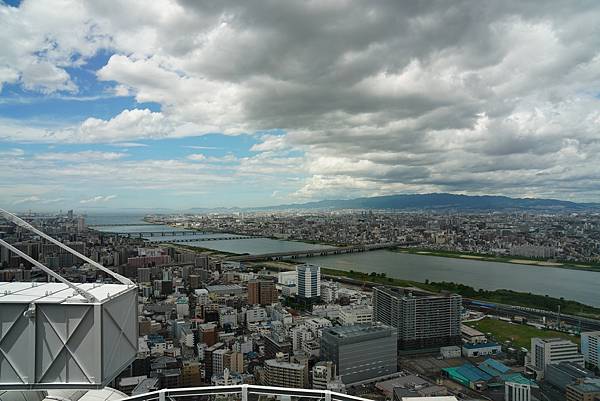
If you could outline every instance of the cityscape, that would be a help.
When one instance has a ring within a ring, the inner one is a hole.
[[[377,0],[0,0],[0,401],[600,401],[600,2],[587,0]]]
[[[243,385],[322,390],[376,400],[403,400],[412,397],[454,397],[458,399],[525,399],[576,400],[598,391],[598,342],[600,338],[600,309],[597,304],[573,309],[573,300],[536,295],[549,302],[537,305],[520,292],[501,302],[492,302],[494,292],[464,291],[457,276],[455,286],[432,286],[435,282],[404,282],[380,273],[355,273],[323,267],[312,261],[338,257],[338,252],[325,257],[324,251],[385,243],[391,256],[416,249],[415,258],[434,257],[443,261],[472,255],[507,256],[506,265],[533,262],[537,268],[564,271],[578,268],[572,264],[598,234],[597,216],[502,214],[448,214],[369,211],[246,213],[241,214],[120,216],[82,215],[70,211],[62,214],[32,214],[20,216],[45,233],[133,283],[137,295],[134,360],[110,379],[109,386],[124,395],[138,396],[162,389]],[[0,228],[2,239],[72,282],[107,285],[116,279],[39,236],[8,218]],[[42,291],[47,280],[43,271],[4,247],[0,255],[4,302],[9,302],[19,291],[10,289],[19,282],[37,282]],[[263,252],[264,243],[250,253],[238,254],[220,250],[223,243],[259,240],[303,246],[275,252]],[[591,249],[582,265],[593,275],[597,260]],[[18,389],[5,364],[0,382]],[[356,248],[351,254],[368,256],[382,250]],[[443,257],[438,251],[454,252]]]

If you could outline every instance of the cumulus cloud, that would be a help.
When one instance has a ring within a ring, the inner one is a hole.
[[[67,72],[104,48],[114,53],[96,73],[97,79],[113,86],[115,96],[133,95],[138,102],[154,102],[162,106],[158,112],[144,108],[124,110],[110,119],[89,118],[62,128],[43,128],[13,121],[0,121],[0,139],[11,141],[109,143],[220,133],[236,135],[280,129],[282,134],[257,134],[260,142],[251,148],[255,156],[236,158],[235,174],[284,174],[295,179],[295,196],[305,198],[407,192],[445,191],[475,193],[530,194],[590,200],[600,197],[599,151],[600,24],[600,4],[556,1],[538,2],[509,1],[494,3],[457,1],[444,8],[436,2],[365,2],[349,0],[320,2],[230,1],[136,1],[120,3],[86,1],[50,7],[42,1],[28,0],[19,8],[0,6],[0,37],[7,45],[0,53],[0,83],[20,83],[25,89],[46,93],[77,90],[76,82]],[[181,178],[187,176],[191,164],[179,161]],[[187,158],[210,163],[207,156],[198,154]]]

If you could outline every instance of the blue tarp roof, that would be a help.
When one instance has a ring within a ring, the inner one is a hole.
[[[505,374],[511,370],[510,368],[498,361],[490,358],[489,358],[484,361],[477,366],[484,371],[490,375],[494,377],[499,376]]]
[[[493,347],[497,347],[500,346],[496,343],[490,342],[486,342],[488,343],[467,343],[463,344],[463,348],[472,349],[477,349]]]
[[[459,374],[463,376],[472,382],[481,381],[488,381],[492,379],[492,376],[475,366],[471,364],[467,363],[457,368],[456,370]]]
[[[506,374],[500,377],[502,381],[507,382],[523,384],[526,384],[537,387],[537,384],[533,381],[523,376],[522,374],[518,373],[514,373],[510,374]]]

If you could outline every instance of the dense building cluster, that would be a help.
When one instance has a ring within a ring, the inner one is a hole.
[[[585,262],[598,262],[600,258],[600,217],[596,214],[468,213],[430,213],[418,212],[410,213],[365,211],[330,212],[266,213],[158,217],[156,220],[212,232],[223,232],[326,243],[340,245],[372,244],[393,242],[400,245],[449,251]]]
[[[549,399],[587,400],[590,394],[600,395],[600,381],[597,377],[600,332],[583,333],[581,346],[566,339],[534,338],[527,353],[495,340],[489,335],[465,325],[465,321],[487,318],[481,311],[467,309],[460,295],[449,293],[428,293],[414,288],[372,287],[325,279],[319,266],[297,263],[293,269],[277,271],[256,264],[246,265],[181,247],[146,243],[141,239],[107,235],[88,229],[80,217],[65,215],[35,220],[34,224],[83,253],[136,282],[138,291],[138,350],[136,360],[115,379],[114,386],[127,394],[141,394],[155,389],[209,385],[256,384],[297,388],[328,389],[372,398],[401,400],[406,397],[455,395],[462,397],[528,401],[543,394]],[[288,227],[312,226],[313,233],[328,221],[346,226],[345,232],[359,241],[353,234],[353,225],[370,227],[365,241],[424,239],[435,232],[457,242],[454,228],[467,224],[464,217],[438,217],[429,220],[421,215],[388,215],[366,213],[301,219],[295,216],[275,219],[284,234]],[[59,258],[54,268],[72,282],[109,282],[104,274],[83,263],[67,260],[60,250],[10,224],[0,226],[2,237],[47,265]],[[534,238],[546,221],[545,217],[535,218],[528,229],[513,227],[504,215],[504,221],[482,225],[475,220],[462,229],[481,239],[483,231],[506,230],[505,237]],[[5,251],[0,254],[2,281],[48,280],[24,261]],[[233,232],[235,219],[206,219],[194,224],[220,224],[219,229]],[[248,222],[254,234],[260,218]],[[560,225],[566,230],[574,229],[567,222],[566,216]],[[488,319],[508,319],[488,313]],[[393,226],[398,227],[394,237],[390,234]],[[591,222],[586,227],[597,227]]]

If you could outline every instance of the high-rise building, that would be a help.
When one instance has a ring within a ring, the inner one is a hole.
[[[344,384],[348,384],[379,377],[397,372],[397,340],[396,329],[382,324],[370,325],[339,326],[322,329],[320,359],[324,361],[332,361],[337,368],[337,372]]]
[[[256,279],[248,281],[248,302],[250,305],[254,305],[258,304],[263,305],[270,305],[278,302],[278,298],[277,292],[274,281],[269,280],[260,280]]]
[[[148,268],[138,268],[137,271],[137,277],[138,283],[150,283],[151,277],[151,270]]]
[[[298,265],[296,270],[298,275],[298,297],[308,299],[319,298],[320,296],[321,279],[320,266],[309,264]]]
[[[215,365],[219,365],[219,358],[221,358],[221,354],[216,352],[224,347],[223,343],[219,342],[209,347],[204,350],[204,355],[205,371],[204,378],[205,382],[210,382],[212,376],[215,372],[214,369]],[[222,373],[222,368],[221,371],[217,371],[216,373]],[[222,366],[222,359],[220,359],[221,363]],[[214,362],[215,359],[218,362]]]
[[[264,362],[265,376],[266,384],[270,386],[298,388],[304,388],[308,387],[307,378],[307,366],[304,364],[287,362],[281,359],[269,359]]]
[[[414,295],[410,292],[406,292],[400,289],[383,287],[375,287],[373,297],[373,321],[378,321],[398,329],[398,349],[404,351],[419,349],[431,349],[445,346],[461,344],[461,312],[462,296],[455,294],[425,295]]]
[[[571,362],[583,365],[584,361],[584,357],[578,351],[577,344],[568,340],[557,338],[531,338],[531,364],[533,368],[543,373],[547,365],[553,364],[557,364],[561,362]]]
[[[600,368],[600,331],[593,332],[587,332],[581,333],[581,351],[584,357],[585,362],[590,365],[596,368]]]

